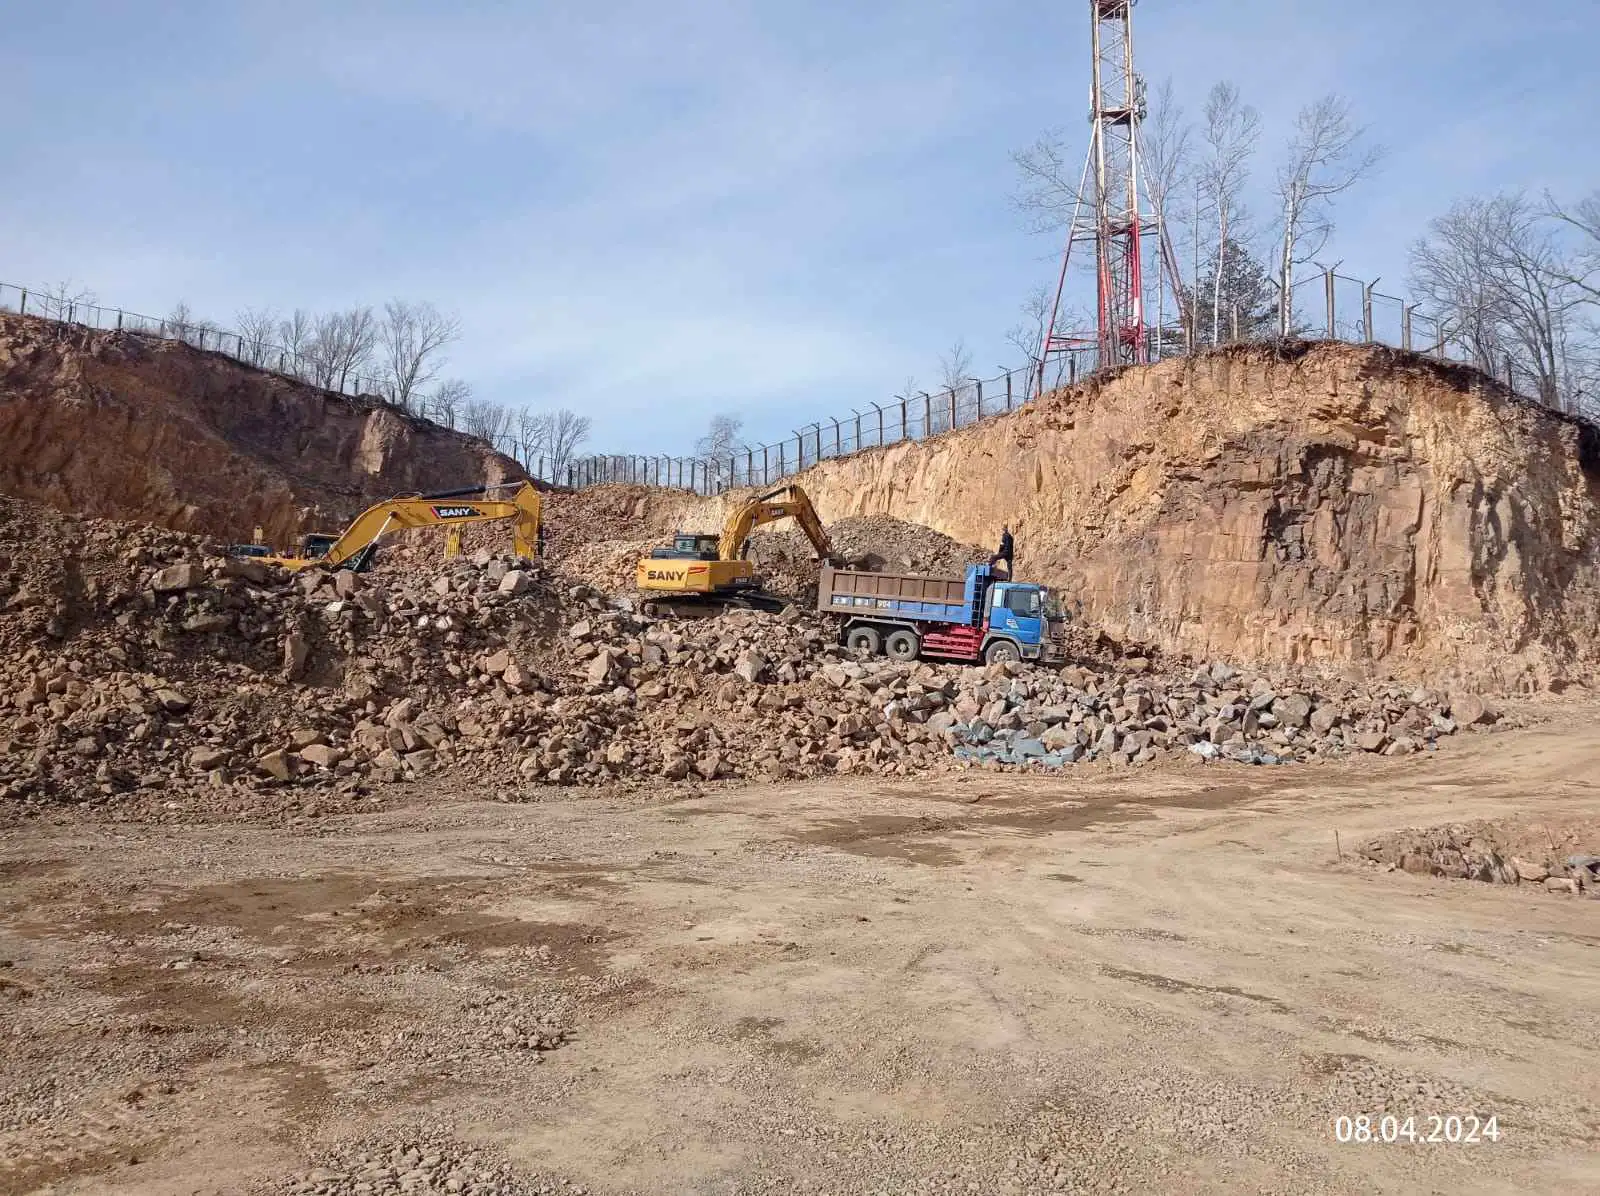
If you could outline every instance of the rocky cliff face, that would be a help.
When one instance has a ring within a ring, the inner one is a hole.
[[[0,314],[0,492],[84,514],[138,520],[242,541],[259,525],[273,544],[288,545],[304,530],[338,527],[363,507],[396,494],[449,489],[522,477],[520,467],[478,440],[396,412],[291,381],[182,344],[58,326],[42,320]]]
[[[964,542],[994,543],[1004,522],[1016,532],[1019,574],[1061,586],[1087,617],[1111,632],[1203,658],[1328,665],[1351,671],[1534,689],[1565,681],[1587,682],[1596,660],[1600,605],[1600,444],[1593,429],[1514,400],[1476,374],[1384,349],[1319,344],[1281,351],[1249,346],[1133,370],[1054,394],[1012,415],[920,443],[893,446],[816,467],[800,478],[827,521],[877,513],[927,525]],[[721,505],[698,513],[708,527],[720,521]]]

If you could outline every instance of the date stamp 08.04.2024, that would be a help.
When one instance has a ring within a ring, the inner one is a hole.
[[[1363,1145],[1474,1145],[1498,1143],[1504,1136],[1496,1115],[1460,1114],[1376,1114],[1358,1113],[1334,1117],[1331,1126],[1333,1137],[1340,1144]]]

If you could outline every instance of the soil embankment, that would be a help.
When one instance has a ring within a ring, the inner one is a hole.
[[[288,545],[304,531],[340,526],[366,505],[397,494],[450,489],[522,477],[518,464],[474,438],[407,415],[370,397],[355,399],[290,380],[178,342],[76,328],[0,313],[0,492],[78,514],[138,521],[235,540],[246,539],[258,525],[273,544]]]

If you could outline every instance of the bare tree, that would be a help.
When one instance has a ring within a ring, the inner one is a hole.
[[[277,313],[269,308],[245,308],[236,313],[235,323],[240,339],[240,358],[250,364],[259,367],[268,367],[276,364],[276,341],[281,321]]]
[[[1600,303],[1600,190],[1582,199],[1571,209],[1564,208],[1547,194],[1546,201],[1550,214],[1577,234],[1577,248],[1566,268],[1566,280],[1577,289],[1591,302]]]
[[[1382,158],[1381,147],[1360,145],[1366,131],[1353,122],[1347,100],[1331,93],[1304,107],[1298,114],[1286,158],[1277,175],[1277,195],[1280,205],[1281,240],[1278,267],[1279,298],[1278,329],[1281,337],[1291,334],[1293,292],[1295,266],[1313,260],[1322,250],[1334,228],[1330,201],[1372,172]]]
[[[172,308],[163,323],[163,336],[183,342],[195,347],[217,349],[220,343],[220,331],[215,323],[196,315],[185,301],[179,301]]]
[[[516,417],[516,437],[521,460],[525,468],[531,471],[535,468],[537,458],[545,454],[549,435],[549,417],[524,406],[518,410]]]
[[[377,325],[371,308],[358,307],[317,317],[314,323],[312,335],[303,355],[308,362],[311,382],[321,387],[342,392],[369,362],[377,341]]]
[[[958,389],[971,381],[972,355],[962,339],[958,339],[945,354],[941,355],[939,361],[942,385],[947,389]]]
[[[1562,225],[1574,245],[1562,269],[1563,278],[1578,299],[1579,310],[1574,312],[1561,349],[1566,360],[1565,397],[1567,408],[1594,421],[1600,421],[1600,191],[1595,191],[1570,208],[1565,208],[1546,195],[1549,214]]]
[[[1046,334],[1045,326],[1051,315],[1052,293],[1048,288],[1042,286],[1032,291],[1021,306],[1022,320],[1006,332],[1005,339],[1017,349],[1031,367],[1027,383],[1027,397],[1035,397],[1032,392],[1035,381],[1041,379],[1039,354]],[[1093,327],[1095,316],[1080,305],[1068,303],[1056,315],[1056,329],[1080,329]],[[1053,360],[1053,367],[1044,374],[1042,381],[1046,391],[1059,387],[1065,381],[1072,362],[1072,353],[1057,353]]]
[[[1450,341],[1465,348],[1476,366],[1498,376],[1505,361],[1531,375],[1539,398],[1552,406],[1561,402],[1581,293],[1571,282],[1573,267],[1561,252],[1552,230],[1523,193],[1514,192],[1460,202],[1430,224],[1429,234],[1413,246],[1411,253],[1411,284],[1415,292],[1436,310]]]
[[[1005,340],[1017,349],[1027,364],[1036,368],[1045,331],[1044,326],[1050,315],[1052,297],[1048,288],[1041,285],[1029,294],[1021,307],[1022,320],[1006,331]]]
[[[945,394],[932,404],[929,433],[934,434],[948,430],[954,426],[952,395],[958,398],[973,381],[971,374],[972,356],[963,339],[958,339],[939,359],[940,385]]]
[[[462,406],[462,428],[467,434],[484,440],[493,447],[497,447],[512,424],[512,411],[507,407],[489,400],[469,399]]]
[[[298,377],[309,379],[311,375],[310,370],[309,351],[315,334],[315,319],[307,310],[296,308],[290,316],[280,321],[277,328],[277,336],[280,349],[288,358],[285,364],[289,373]]]
[[[1442,340],[1463,350],[1474,365],[1487,372],[1494,370],[1503,353],[1500,299],[1492,275],[1491,233],[1486,203],[1477,199],[1454,205],[1449,212],[1431,222],[1428,235],[1414,243],[1410,251],[1409,286],[1418,299],[1428,306],[1440,321]]]
[[[588,416],[581,416],[567,409],[562,409],[548,415],[547,451],[551,463],[552,477],[559,480],[573,461],[577,448],[588,439],[591,429],[591,422]]]
[[[457,427],[460,414],[464,407],[472,398],[472,390],[468,383],[458,378],[450,378],[441,382],[426,399],[426,410],[432,419],[452,429]]]
[[[1018,187],[1013,196],[1013,205],[1025,218],[1031,232],[1050,232],[1068,225],[1081,198],[1084,175],[1083,163],[1068,147],[1075,143],[1062,131],[1055,130],[1045,134],[1027,148],[1013,153],[1012,159],[1020,175]]]
[[[741,434],[743,419],[731,413],[719,413],[712,417],[706,433],[696,441],[695,452],[706,464],[710,480],[720,483],[726,480],[731,484],[732,456],[745,447]]]
[[[1248,180],[1250,160],[1259,141],[1260,119],[1257,110],[1242,101],[1237,87],[1229,82],[1219,82],[1213,86],[1206,100],[1204,138],[1207,150],[1200,169],[1200,187],[1213,206],[1217,219],[1211,338],[1213,344],[1220,342],[1221,281],[1225,274],[1227,249],[1230,239],[1242,240],[1242,230],[1246,217],[1240,197]]]
[[[77,319],[81,307],[94,305],[97,301],[96,293],[69,280],[62,280],[56,284],[34,294],[40,316],[63,321],[71,321]]]
[[[1161,265],[1179,305],[1178,317],[1190,344],[1197,340],[1188,290],[1183,285],[1179,253],[1172,229],[1182,228],[1185,217],[1182,207],[1194,181],[1193,128],[1176,98],[1172,81],[1168,78],[1157,87],[1148,118],[1141,126],[1140,156],[1146,188],[1157,228]],[[1165,287],[1158,294],[1158,304],[1164,300]],[[1165,329],[1160,329],[1158,335],[1165,337]]]
[[[385,304],[384,313],[377,330],[385,398],[408,411],[420,397],[422,388],[433,380],[442,364],[442,350],[460,337],[460,323],[456,317],[444,315],[430,304],[394,300]]]

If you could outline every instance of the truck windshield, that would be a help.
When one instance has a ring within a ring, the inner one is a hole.
[[[1045,617],[1051,621],[1061,621],[1065,619],[1065,610],[1060,598],[1054,591],[1045,590],[1043,598]]]

